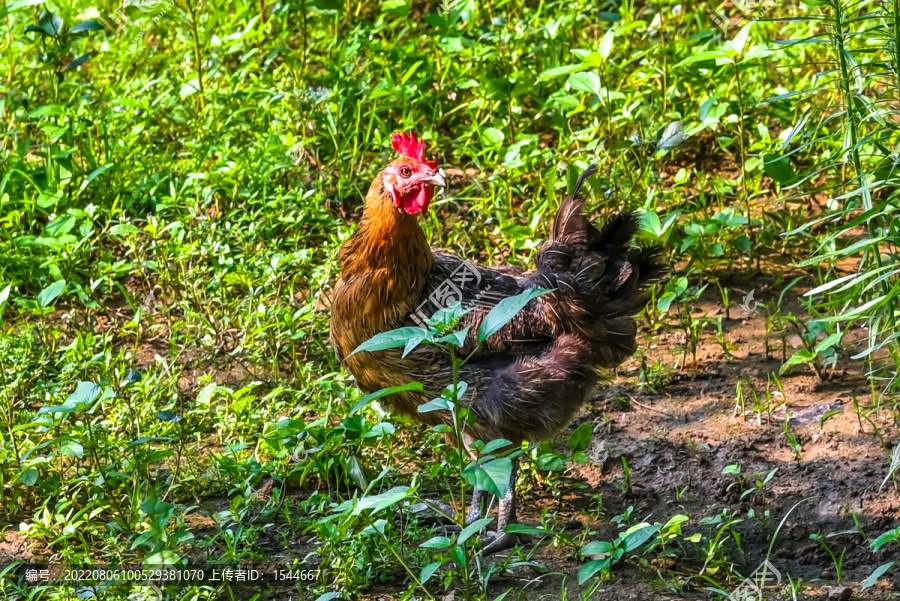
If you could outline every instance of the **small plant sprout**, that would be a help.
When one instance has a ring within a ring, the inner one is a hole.
[[[832,560],[835,570],[838,583],[841,584],[843,580],[843,571],[842,571],[844,555],[847,549],[845,548],[841,550],[840,556],[836,556],[835,554],[825,541],[825,537],[819,534],[812,534],[809,538],[820,544],[821,547],[828,553]]]

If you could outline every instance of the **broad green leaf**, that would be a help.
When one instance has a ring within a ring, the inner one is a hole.
[[[539,536],[558,536],[558,533],[538,527],[531,527],[520,524],[511,524],[506,527],[506,532],[512,534],[521,534]]]
[[[605,59],[609,57],[613,46],[614,34],[614,29],[610,28],[605,34],[600,43],[598,51],[600,55]]]
[[[63,291],[66,285],[66,281],[63,278],[49,285],[40,292],[37,298],[38,305],[42,308],[46,308],[58,298]]]
[[[437,310],[428,321],[430,324],[445,332],[447,328],[454,327],[458,322],[468,311],[462,309],[461,302],[459,300],[448,307]]]
[[[615,548],[615,544],[605,541],[595,541],[588,544],[581,549],[582,556],[589,556],[600,555],[611,552],[611,550]]]
[[[742,59],[742,63],[760,58],[764,58],[772,54],[772,50],[768,49],[765,45],[760,44],[752,47],[744,55]]]
[[[372,524],[368,526],[362,530],[361,534],[366,535],[372,535],[378,533],[384,535],[387,522],[385,519],[378,519]]]
[[[580,64],[573,65],[570,65],[552,68],[541,73],[539,77],[539,81],[547,80],[558,76],[565,75],[583,70],[584,66]]]
[[[143,436],[145,437],[140,437],[128,443],[127,447],[130,448],[151,442],[169,440],[169,437],[151,437]]]
[[[8,4],[6,8],[6,12],[10,13],[23,7],[28,6],[40,4],[44,3],[47,0],[14,0]]]
[[[37,482],[39,475],[39,471],[35,468],[29,468],[20,475],[19,480],[24,486],[33,486]]]
[[[84,456],[84,451],[83,447],[79,442],[70,439],[66,441],[61,445],[60,450],[61,454],[81,458]]]
[[[431,548],[440,549],[449,547],[452,543],[451,539],[446,536],[436,536],[432,538],[419,545],[419,547],[424,548]]]
[[[436,571],[443,563],[439,562],[434,562],[422,568],[420,575],[420,583],[425,584],[433,575]]]
[[[461,330],[434,339],[433,342],[438,343],[445,343],[450,344],[458,348],[464,346],[467,335],[471,328],[471,326],[467,326]]]
[[[149,568],[152,567],[172,567],[179,566],[181,562],[181,556],[171,550],[164,550],[147,557],[143,563],[143,565]]]
[[[890,542],[900,542],[900,527],[891,530],[884,533],[871,543],[873,551],[877,551],[886,544]]]
[[[498,331],[519,313],[525,306],[528,302],[542,295],[552,292],[552,290],[538,289],[530,289],[516,296],[504,298],[489,312],[480,325],[478,335],[478,343],[480,344],[492,335]]]
[[[141,230],[132,224],[127,223],[123,224],[118,224],[112,227],[109,233],[112,235],[118,235],[135,234],[140,233]]]
[[[731,42],[731,46],[738,55],[742,54],[744,46],[749,35],[750,29],[752,25],[752,22],[740,29]]]
[[[877,568],[862,584],[860,591],[861,592],[874,585],[881,576],[896,564],[896,562],[890,562]]]
[[[348,358],[359,352],[365,351],[369,352],[394,348],[405,347],[410,339],[417,339],[423,330],[417,327],[402,327],[397,329],[377,334],[357,347],[348,357]]]
[[[221,386],[213,382],[205,386],[197,395],[197,402],[203,405],[209,405],[217,392],[229,395],[233,392],[231,389],[227,387]]]
[[[410,495],[411,488],[407,486],[397,486],[381,494],[372,496],[367,496],[360,499],[353,511],[353,515],[357,515],[365,510],[371,510],[375,512],[385,509],[401,501]]]
[[[599,76],[593,72],[588,71],[572,74],[568,80],[568,84],[572,89],[597,95],[599,98],[601,91],[601,82]]]
[[[583,584],[597,573],[609,568],[612,561],[610,557],[606,559],[593,561],[587,563],[581,567],[578,573],[578,580],[579,584]]]
[[[131,546],[131,550],[135,549],[142,545],[146,545],[152,549],[153,545],[152,541],[150,540],[155,533],[151,530],[143,533],[137,537],[134,541]]]
[[[162,421],[175,423],[182,420],[182,418],[172,411],[167,410],[158,413],[156,418]]]
[[[80,381],[77,385],[76,390],[71,394],[67,398],[63,405],[59,406],[46,406],[41,408],[38,413],[40,414],[49,413],[68,413],[85,410],[99,395],[101,391],[101,387],[90,382]]]
[[[779,374],[783,374],[791,366],[810,362],[814,360],[816,356],[806,349],[801,349],[794,353],[791,357],[780,369]]]
[[[65,215],[58,218],[46,226],[47,233],[54,237],[69,233],[76,224],[77,221],[75,216],[69,215]]]
[[[662,526],[661,524],[651,525],[646,523],[642,523],[629,528],[624,535],[624,552],[630,552],[638,548],[658,532]]]
[[[455,389],[452,385],[445,388],[442,392],[441,396],[449,400],[458,400],[463,398],[468,388],[468,383],[464,381],[461,381],[456,384]]]
[[[764,173],[780,184],[784,184],[789,182],[795,178],[794,169],[788,158],[773,154],[766,154],[764,157]]]
[[[818,344],[814,350],[816,354],[820,353],[832,347],[837,345],[841,340],[843,336],[843,332],[837,332],[830,335],[823,340]]]
[[[679,525],[689,520],[688,516],[681,514],[677,514],[671,518],[663,527],[666,532],[670,532],[677,527],[677,531],[680,535],[681,530]]]
[[[474,486],[486,491],[500,498],[505,496],[509,488],[512,469],[512,460],[506,457],[502,457],[480,464],[473,463],[466,467],[463,474],[467,481]]]
[[[493,521],[493,518],[483,518],[479,519],[465,527],[460,533],[456,543],[458,545],[462,545],[472,536],[480,531]]]
[[[564,457],[551,452],[552,453],[544,453],[538,456],[537,461],[539,469],[547,471],[560,471],[565,469],[566,465]]]
[[[93,54],[93,51],[83,54],[72,61],[66,66],[65,72],[69,72],[75,70],[89,60]],[[96,176],[95,173],[100,170],[95,170],[88,178],[88,182],[92,180]],[[105,171],[108,166],[100,167]],[[82,185],[82,189],[86,188],[86,183]]]
[[[454,561],[463,569],[468,570],[468,563],[466,559],[466,555],[462,547],[458,545],[455,545],[450,548],[449,552]]]
[[[658,238],[662,229],[662,225],[656,212],[652,211],[647,211],[641,214],[639,223],[641,230],[652,234]]]
[[[584,452],[590,444],[593,433],[593,429],[591,423],[585,422],[578,427],[568,438],[568,446],[571,453]]]
[[[81,191],[82,190],[86,189],[91,182],[102,174],[109,170],[113,168],[113,164],[106,164],[108,165],[103,165],[97,168],[90,173],[80,187]]]
[[[417,411],[420,413],[424,413],[441,410],[451,410],[451,403],[445,397],[439,397],[417,407]]]
[[[730,58],[733,54],[733,50],[729,48],[719,50],[696,53],[676,64],[675,67],[676,68],[692,64],[692,63],[723,58]]]
[[[46,35],[52,38],[58,38],[63,28],[64,24],[62,19],[52,12],[46,11],[40,16],[39,26]]]
[[[496,450],[501,449],[508,446],[512,444],[509,440],[503,439],[496,439],[487,443],[479,452],[482,455],[486,455]]]
[[[499,147],[503,142],[505,137],[502,131],[496,128],[489,127],[482,130],[481,135],[482,142],[489,147]]]
[[[86,31],[103,30],[103,26],[98,23],[94,21],[84,21],[74,26],[70,29],[70,33],[76,33]]]
[[[65,112],[65,107],[62,105],[56,105],[50,104],[38,108],[26,115],[26,118],[51,116],[60,115]],[[63,193],[59,192],[56,194],[46,196],[46,200],[38,199],[38,204],[46,208],[61,199]]]
[[[415,391],[422,391],[423,387],[421,383],[417,382],[412,382],[408,384],[383,389],[366,395],[355,404],[351,410],[350,415],[355,414],[373,401],[393,393],[401,392],[410,390]]]
[[[402,356],[404,358],[424,341],[430,339],[432,335],[431,331],[420,328],[412,328],[418,332],[415,332],[408,337],[403,351]]]

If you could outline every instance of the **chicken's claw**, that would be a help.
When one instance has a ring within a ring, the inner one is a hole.
[[[488,531],[480,540],[482,547],[482,554],[488,555],[519,545],[529,544],[533,541],[531,537],[525,534],[513,533],[505,533],[499,534],[493,531]]]

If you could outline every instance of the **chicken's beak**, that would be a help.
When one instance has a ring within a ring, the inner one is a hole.
[[[435,173],[427,177],[422,180],[423,183],[432,185],[438,187],[446,187],[445,177],[439,172],[435,172]]]

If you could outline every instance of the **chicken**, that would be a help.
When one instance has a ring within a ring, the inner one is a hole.
[[[598,381],[598,368],[615,368],[635,351],[636,316],[650,300],[646,287],[661,276],[660,248],[639,249],[630,244],[639,224],[634,214],[616,214],[599,230],[586,218],[580,190],[597,168],[591,165],[579,178],[572,195],[563,199],[549,237],[537,257],[535,270],[525,272],[513,267],[481,267],[444,252],[431,250],[416,215],[426,212],[437,188],[446,184],[435,163],[424,159],[424,144],[413,134],[392,135],[393,148],[401,155],[384,169],[370,185],[360,225],[340,251],[342,271],[332,302],[331,338],[338,357],[366,393],[419,381],[425,392],[406,390],[380,399],[388,410],[412,417],[428,425],[452,424],[448,411],[418,412],[417,408],[440,394],[452,381],[451,358],[446,351],[436,345],[420,345],[404,357],[402,348],[352,354],[354,349],[374,335],[400,327],[420,325],[436,311],[458,301],[467,312],[457,328],[472,326],[460,354],[468,358],[458,376],[469,385],[460,402],[476,417],[463,434],[466,443],[504,438],[516,444],[549,439],[569,424]],[[537,288],[554,290],[530,301],[516,316],[480,346],[476,345],[477,328],[493,306],[504,298]],[[515,541],[504,531],[515,519],[515,468],[506,498],[500,500],[497,534],[489,535],[487,544],[494,550]],[[470,519],[480,515],[481,491],[475,490]]]

